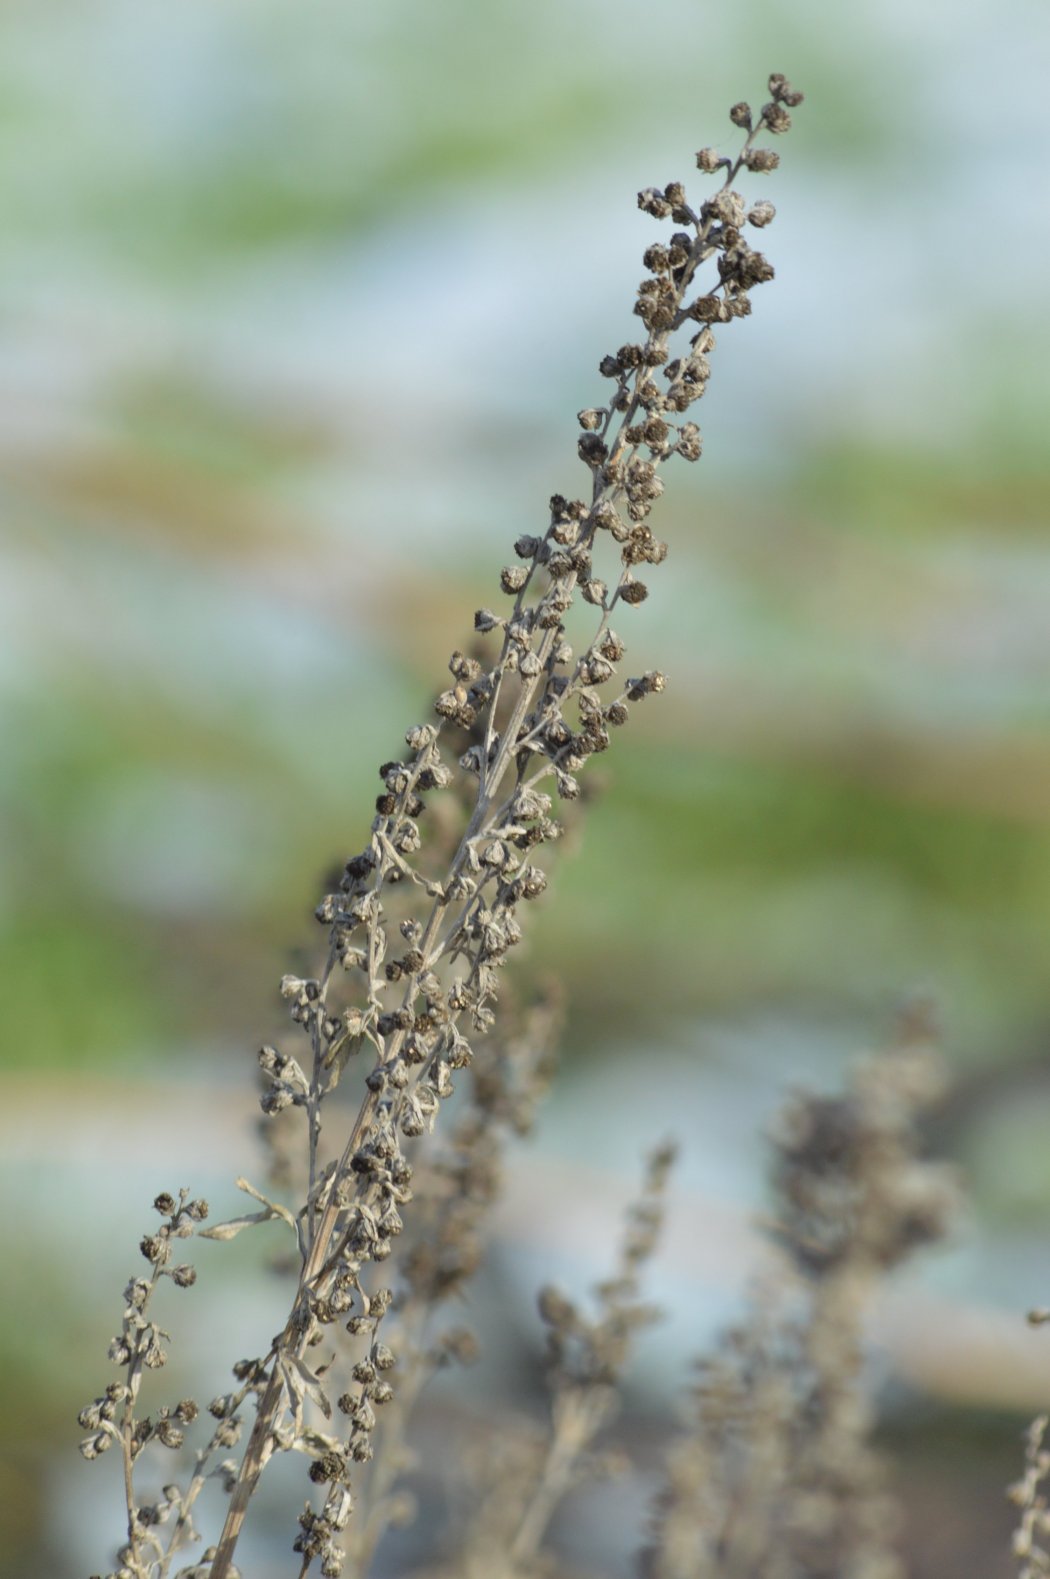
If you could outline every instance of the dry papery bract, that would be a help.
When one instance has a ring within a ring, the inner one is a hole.
[[[296,1285],[286,1323],[266,1353],[237,1362],[232,1390],[209,1405],[211,1424],[187,1474],[147,1504],[135,1484],[144,1448],[178,1449],[196,1408],[188,1403],[139,1414],[141,1379],[166,1359],[151,1303],[162,1281],[185,1286],[191,1274],[171,1265],[172,1242],[197,1228],[206,1208],[185,1195],[157,1200],[163,1226],[142,1243],[151,1274],[128,1285],[122,1332],[110,1351],[121,1376],[84,1414],[89,1458],[116,1444],[123,1458],[128,1532],[113,1573],[121,1579],[229,1579],[242,1527],[263,1469],[276,1451],[302,1451],[316,1492],[299,1520],[299,1575],[361,1573],[385,1521],[408,1515],[395,1490],[402,1426],[390,1430],[394,1469],[376,1467],[376,1429],[402,1389],[410,1400],[418,1386],[414,1354],[427,1351],[409,1311],[413,1298],[430,1299],[438,1275],[421,1254],[385,1264],[426,1188],[474,1188],[476,1161],[461,1166],[473,1183],[455,1182],[448,1170],[414,1178],[415,1156],[465,1072],[492,1068],[481,1056],[496,1032],[501,970],[548,878],[538,859],[563,833],[559,813],[580,800],[580,774],[644,700],[666,686],[659,669],[624,675],[625,642],[614,626],[649,596],[642,569],[659,566],[668,549],[648,525],[669,457],[699,458],[700,431],[686,413],[706,392],[716,327],[751,312],[751,290],[773,277],[772,265],[746,238],[774,218],[768,200],[749,205],[733,184],[742,171],[769,173],[780,161],[765,139],[786,131],[800,96],[777,74],[759,112],[737,103],[730,120],[744,135],[736,154],[700,149],[696,166],[722,183],[694,208],[679,181],[638,194],[642,211],[677,228],[647,248],[634,308],[645,334],[600,361],[609,397],[579,413],[578,453],[589,475],[588,498],[552,497],[545,529],[519,535],[499,579],[501,610],[481,609],[474,616],[475,647],[451,655],[451,681],[434,702],[435,719],[406,732],[407,755],[385,763],[369,839],[316,909],[328,946],[316,975],[286,975],[280,987],[300,1036],[297,1053],[267,1045],[260,1054],[266,1116],[295,1110],[301,1163],[289,1165],[287,1135],[281,1142],[286,1178],[300,1181],[291,1207],[240,1180],[257,1209],[207,1232],[221,1239],[261,1222],[274,1223],[294,1255]],[[193,1510],[206,1479],[215,1476],[230,1496],[219,1541],[181,1570],[174,1563],[197,1540]],[[566,619],[578,598],[593,609],[593,634],[573,648]],[[347,1109],[340,1087],[350,1068],[360,1071],[360,1091]],[[392,1342],[395,1309],[410,1340],[404,1354]],[[695,278],[708,261],[714,266],[705,285]]]

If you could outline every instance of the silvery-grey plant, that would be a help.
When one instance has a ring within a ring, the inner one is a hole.
[[[786,131],[801,95],[776,74],[760,111],[738,102],[729,114],[743,141],[734,155],[703,147],[695,162],[716,188],[694,206],[679,181],[638,194],[644,212],[677,228],[647,248],[634,308],[645,334],[600,361],[609,396],[578,414],[578,452],[590,479],[586,498],[553,497],[544,530],[519,536],[498,580],[503,610],[477,610],[473,650],[453,653],[432,721],[408,730],[405,755],[385,763],[369,839],[316,909],[328,944],[316,976],[286,976],[280,986],[299,1036],[298,1051],[262,1048],[263,1113],[277,1123],[290,1112],[300,1121],[301,1193],[289,1206],[240,1181],[259,1209],[218,1228],[202,1227],[208,1207],[185,1191],[156,1198],[162,1225],[140,1242],[149,1272],[128,1284],[122,1326],[109,1351],[121,1377],[80,1414],[88,1459],[116,1446],[123,1459],[128,1533],[111,1579],[167,1579],[177,1556],[198,1540],[193,1513],[205,1480],[215,1476],[229,1494],[224,1528],[182,1579],[231,1579],[239,1536],[264,1468],[276,1452],[302,1451],[319,1498],[300,1518],[300,1575],[362,1572],[375,1540],[356,1536],[369,1512],[355,1505],[383,1411],[393,1407],[405,1366],[391,1342],[392,1314],[411,1295],[412,1273],[386,1280],[382,1269],[424,1190],[408,1154],[436,1123],[462,1072],[492,1073],[502,966],[522,936],[523,916],[548,885],[539,857],[563,832],[555,814],[579,800],[581,773],[645,699],[664,690],[665,676],[655,667],[624,678],[625,642],[613,625],[649,596],[641,569],[660,565],[668,549],[648,525],[668,458],[699,459],[701,431],[687,413],[706,391],[716,327],[751,313],[751,290],[774,277],[771,264],[746,238],[774,218],[772,203],[746,201],[734,185],[741,172],[769,173],[780,158],[762,139]],[[265,1354],[237,1362],[234,1387],[208,1407],[212,1423],[184,1483],[170,1481],[158,1499],[144,1503],[135,1482],[141,1454],[150,1444],[175,1452],[202,1417],[190,1400],[142,1414],[139,1395],[147,1372],[165,1365],[164,1335],[152,1312],[161,1283],[192,1284],[193,1268],[174,1262],[177,1242],[199,1232],[219,1239],[264,1220],[281,1224],[294,1250],[295,1282],[286,1321]],[[427,836],[442,801],[463,815],[454,835]],[[578,599],[594,611],[590,632],[570,642],[568,619]],[[355,1108],[342,1101],[349,1069],[363,1066]],[[368,1472],[377,1495],[390,1489],[373,1465]],[[239,1464],[231,1456],[254,1410]]]

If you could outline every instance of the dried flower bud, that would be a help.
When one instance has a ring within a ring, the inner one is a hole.
[[[596,433],[584,433],[578,441],[577,449],[580,457],[585,463],[593,468],[601,465],[608,456],[608,449],[603,440]]]
[[[773,99],[781,102],[791,107],[795,107],[803,101],[805,95],[792,89],[791,85],[787,78],[781,73],[773,73],[768,80],[768,89]]]
[[[750,148],[743,154],[743,160],[746,168],[750,171],[758,173],[768,173],[778,168],[780,161],[780,155],[773,150],[761,148]]]
[[[699,428],[696,423],[688,422],[681,425],[676,449],[687,461],[694,462],[699,459],[702,452],[702,436]]]
[[[657,188],[646,188],[638,194],[638,208],[656,218],[666,218],[670,216],[672,205]]]
[[[644,583],[629,578],[619,587],[619,598],[629,605],[636,606],[645,601],[648,596],[648,589]]]
[[[767,128],[771,133],[779,135],[788,131],[791,125],[791,116],[783,104],[774,101],[763,107],[762,119]]]
[[[666,677],[662,672],[653,670],[636,679],[628,681],[627,695],[630,701],[637,701],[648,695],[661,693],[666,687]]]

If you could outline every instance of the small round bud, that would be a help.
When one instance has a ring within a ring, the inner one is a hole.
[[[780,155],[773,150],[761,148],[751,148],[744,153],[743,160],[746,168],[750,171],[760,173],[767,173],[776,169],[780,162]]]
[[[170,1246],[168,1240],[160,1235],[155,1236],[147,1235],[141,1239],[139,1249],[144,1258],[156,1265],[162,1264],[170,1257]]]
[[[585,432],[578,441],[578,453],[580,457],[588,466],[595,468],[603,464],[608,456],[608,448],[596,433]]]
[[[656,218],[666,218],[671,215],[672,203],[657,188],[647,188],[638,193],[638,208]]]
[[[787,132],[791,125],[791,117],[787,109],[780,103],[772,102],[763,107],[762,120],[770,132],[777,135]]]
[[[618,591],[621,600],[632,606],[637,606],[648,598],[648,588],[641,581],[629,580],[623,583]]]

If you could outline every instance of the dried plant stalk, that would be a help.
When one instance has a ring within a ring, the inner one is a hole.
[[[328,935],[327,959],[315,979],[285,976],[281,988],[306,1044],[303,1058],[267,1046],[261,1053],[265,1114],[296,1108],[305,1125],[306,1195],[293,1212],[244,1184],[261,1209],[206,1233],[221,1238],[259,1221],[282,1221],[294,1237],[299,1274],[287,1321],[265,1355],[239,1364],[237,1390],[213,1405],[223,1438],[200,1463],[187,1493],[169,1486],[165,1502],[143,1509],[133,1486],[134,1459],[154,1431],[134,1416],[144,1337],[152,1325],[135,1296],[117,1414],[91,1414],[90,1453],[119,1441],[127,1463],[128,1541],[121,1554],[120,1579],[165,1579],[175,1552],[189,1540],[195,1490],[220,1447],[233,1445],[249,1396],[256,1413],[240,1465],[216,1467],[231,1495],[221,1539],[188,1574],[230,1579],[238,1540],[262,1471],[276,1450],[305,1452],[322,1504],[303,1512],[298,1540],[302,1577],[316,1561],[323,1576],[340,1575],[359,1465],[371,1459],[377,1407],[393,1399],[396,1355],[384,1336],[394,1294],[369,1271],[390,1257],[412,1189],[413,1169],[404,1148],[432,1129],[441,1106],[495,1024],[500,968],[523,934],[519,912],[543,892],[548,878],[533,856],[560,836],[550,791],[569,804],[580,796],[579,773],[641,701],[665,688],[661,671],[620,678],[625,645],[610,621],[649,596],[638,567],[660,565],[668,551],[647,523],[668,457],[700,458],[700,431],[685,415],[706,390],[716,326],[751,312],[751,289],[773,278],[772,265],[745,240],[745,225],[764,229],[775,213],[768,201],[749,206],[732,185],[741,171],[771,172],[779,156],[756,139],[786,131],[800,96],[779,74],[769,78],[770,100],[757,115],[740,103],[729,114],[745,139],[733,159],[706,147],[696,156],[699,170],[724,179],[695,210],[679,181],[638,194],[642,210],[681,228],[647,249],[634,309],[647,333],[600,362],[612,392],[606,404],[580,411],[578,452],[590,475],[589,499],[552,498],[543,536],[521,535],[499,581],[510,612],[477,611],[474,631],[490,644],[483,659],[456,651],[449,664],[453,682],[434,702],[438,722],[407,731],[408,757],[385,763],[369,841],[316,912]],[[430,798],[448,792],[459,802],[466,782],[470,809],[449,861],[426,839],[420,822]],[[371,1063],[357,1115],[332,1145],[332,1100],[351,1058],[367,1049]],[[339,1399],[340,1425],[329,1394],[327,1345],[334,1346],[340,1328],[349,1328],[352,1384]],[[595,611],[595,629],[577,654],[567,638],[567,619],[578,596]],[[470,741],[454,766],[445,758],[465,732]],[[695,277],[708,260],[718,276],[700,289]],[[688,343],[672,358],[671,339],[684,330]],[[178,1216],[161,1232],[165,1239],[184,1230]]]

